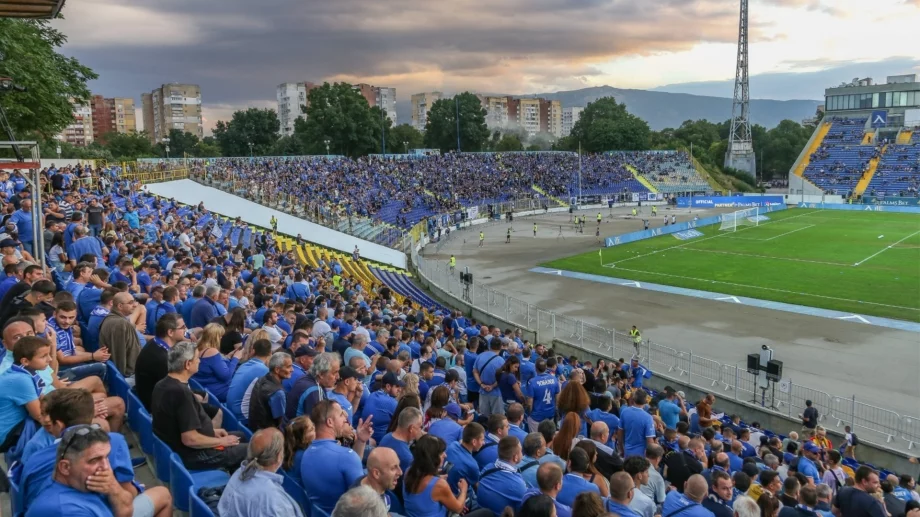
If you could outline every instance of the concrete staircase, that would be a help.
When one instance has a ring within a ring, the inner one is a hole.
[[[659,193],[658,189],[639,172],[636,168],[629,164],[625,164],[626,168],[633,174],[636,179],[652,193]]]
[[[897,144],[902,145],[908,144],[911,142],[911,138],[913,133],[912,130],[902,130],[898,135],[896,141]]]
[[[569,204],[558,198],[554,196],[547,195],[545,191],[540,187],[536,185],[532,185],[532,190],[542,195],[542,196],[552,200],[562,207],[568,207]]]
[[[886,145],[882,147],[879,157],[872,158],[869,162],[868,168],[866,172],[857,184],[854,190],[854,195],[862,195],[869,185],[878,167],[879,162],[889,146]]]
[[[817,133],[811,144],[808,148],[804,156],[794,170],[796,176],[802,177],[806,168],[810,162],[810,159],[812,155],[820,146],[831,127],[831,122],[825,122],[817,129]]]

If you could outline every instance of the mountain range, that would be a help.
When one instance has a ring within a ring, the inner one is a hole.
[[[653,130],[679,127],[684,121],[703,119],[718,123],[732,118],[732,98],[636,89],[624,89],[607,86],[601,86],[569,91],[516,96],[514,97],[540,97],[550,100],[560,100],[563,107],[584,107],[589,103],[604,97],[614,97],[618,102],[625,103],[629,112],[645,120]],[[814,116],[817,108],[824,101],[812,100],[782,100],[752,99],[750,103],[751,123],[761,125],[769,129],[776,126],[784,119],[790,119],[798,122]],[[411,123],[411,104],[406,101],[397,103],[397,120],[401,123]]]

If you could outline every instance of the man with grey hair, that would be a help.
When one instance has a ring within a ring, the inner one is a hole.
[[[419,409],[414,407],[406,407],[401,411],[397,417],[397,428],[392,432],[385,435],[379,443],[380,446],[389,448],[395,451],[400,460],[400,466],[403,472],[407,472],[413,461],[413,456],[410,446],[413,442],[424,434],[423,427],[423,415]]]
[[[284,436],[277,428],[268,428],[257,431],[253,436],[248,446],[246,457],[240,469],[234,473],[225,488],[218,504],[218,510],[221,515],[232,515],[236,517],[253,517],[270,515],[302,517],[303,513],[299,504],[291,498],[282,487],[283,476],[277,473],[283,462],[284,456]]]
[[[833,497],[833,490],[828,484],[822,483],[816,486],[817,503],[815,507],[816,512],[823,517],[832,517],[833,513],[831,505]]]
[[[103,320],[99,328],[98,342],[99,348],[106,348],[111,355],[110,359],[125,377],[130,377],[134,375],[136,360],[141,351],[140,338],[135,326],[130,319],[138,305],[133,295],[128,292],[121,292],[114,295],[112,310]]]
[[[755,500],[747,496],[741,496],[736,498],[732,506],[734,517],[760,517],[761,513],[760,508]]]
[[[246,454],[246,446],[240,443],[240,438],[214,425],[188,385],[188,380],[199,370],[200,360],[195,343],[184,341],[173,346],[167,354],[168,375],[155,385],[151,398],[151,413],[154,433],[179,455],[186,467],[191,470],[222,469],[232,471],[239,467]]]
[[[358,486],[343,494],[336,505],[332,513],[332,517],[387,517],[388,513],[386,507],[381,498],[373,489],[367,486]]]
[[[212,320],[220,315],[217,305],[217,300],[221,290],[219,286],[214,285],[206,287],[203,297],[196,302],[192,307],[190,315],[190,328],[203,328]]]
[[[288,419],[303,415],[310,415],[313,408],[318,402],[329,398],[326,391],[335,388],[341,366],[341,358],[336,352],[325,352],[318,355],[314,360],[309,372],[297,381],[288,395],[286,414]]]
[[[362,334],[354,334],[351,346],[344,353],[344,364],[350,364],[350,360],[354,357],[359,357],[364,360],[367,368],[371,367],[377,359],[372,360],[366,353],[365,350],[369,341],[368,337]],[[376,354],[374,354],[374,355],[376,359]]]
[[[291,356],[286,352],[276,352],[271,357],[268,364],[269,372],[262,377],[256,380],[251,392],[248,423],[249,429],[256,430],[270,428],[279,428],[285,423],[286,395],[282,383],[291,376],[293,369],[293,362]]]

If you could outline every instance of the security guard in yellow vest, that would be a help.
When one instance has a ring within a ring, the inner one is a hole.
[[[451,255],[449,265],[450,263],[450,270],[452,273],[455,269],[456,265],[456,259],[454,255]]]
[[[275,216],[273,215],[272,215],[270,220],[270,224],[273,230],[273,231],[277,232],[277,220]]]
[[[538,226],[535,222],[533,225],[533,234],[535,238],[537,233],[538,227]]]
[[[636,354],[638,355],[640,346],[642,341],[641,334],[639,330],[636,326],[632,326],[631,330],[629,332],[630,337],[633,339],[634,346],[636,350]]]
[[[344,288],[342,284],[343,279],[341,275],[337,274],[335,274],[332,279],[335,289],[340,293],[344,291]]]
[[[597,221],[599,225],[602,221],[602,215],[599,211],[597,215]]]

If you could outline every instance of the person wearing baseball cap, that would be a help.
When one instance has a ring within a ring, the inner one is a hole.
[[[797,469],[798,472],[810,478],[813,482],[818,483],[821,479],[815,462],[818,461],[818,455],[821,453],[821,449],[817,445],[810,441],[805,441],[803,448],[803,455],[799,459]]]
[[[353,368],[349,366],[342,366],[339,371],[339,376],[335,386],[328,394],[330,399],[338,402],[348,415],[348,422],[351,423],[354,419],[354,409],[358,404],[363,394],[363,385],[361,381],[361,375]]]
[[[428,430],[429,434],[439,437],[449,444],[453,442],[458,442],[462,439],[463,427],[458,423],[462,418],[462,409],[457,403],[449,403],[444,408],[444,416],[431,422]]]
[[[312,365],[314,359],[319,353],[316,349],[308,345],[302,345],[296,349],[293,355],[293,369],[291,377],[285,380],[282,384],[286,392],[290,393],[293,388],[295,382],[306,374]]]
[[[372,437],[377,443],[387,434],[387,430],[394,415],[397,404],[397,398],[405,384],[393,372],[387,372],[381,380],[381,389],[371,394],[365,402],[361,417],[365,421],[372,417],[372,422],[374,430]]]

